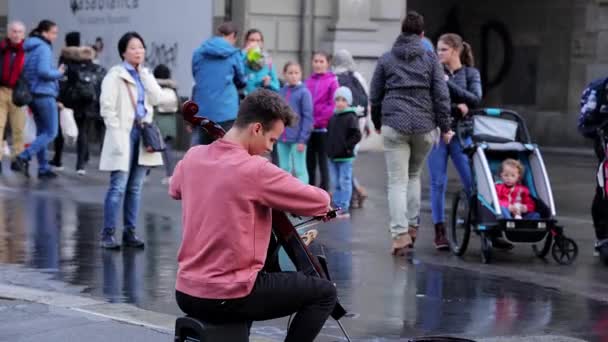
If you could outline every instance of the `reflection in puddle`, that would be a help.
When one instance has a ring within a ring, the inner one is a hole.
[[[491,336],[551,333],[606,341],[608,337],[608,309],[601,303],[578,296],[506,278],[493,277],[466,270],[422,264],[414,258],[411,262],[399,261],[361,247],[366,245],[360,236],[369,232],[358,232],[347,219],[319,227],[321,234],[315,251],[327,255],[333,281],[337,283],[343,305],[352,311],[353,316],[343,321],[353,336],[366,339],[406,337],[435,334],[461,334],[469,336]],[[146,242],[145,250],[124,249],[120,251],[101,250],[98,245],[103,212],[101,204],[85,204],[41,194],[0,193],[0,263],[19,264],[52,272],[54,277],[69,284],[86,287],[86,292],[113,302],[128,302],[154,311],[179,314],[173,298],[176,267],[176,253],[181,235],[178,225],[171,219],[146,212],[140,220],[143,224],[139,232]],[[326,336],[340,336],[335,324],[329,323],[324,330]]]

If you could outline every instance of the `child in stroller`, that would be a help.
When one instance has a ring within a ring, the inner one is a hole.
[[[526,186],[521,184],[524,173],[524,166],[517,160],[509,158],[502,162],[499,175],[502,182],[496,183],[496,190],[503,216],[507,218],[534,220],[540,219],[540,214],[535,211],[535,203],[530,195],[530,191]]]

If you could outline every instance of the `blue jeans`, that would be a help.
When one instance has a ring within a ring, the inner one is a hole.
[[[36,126],[37,136],[30,146],[21,153],[19,157],[26,160],[30,160],[36,154],[40,173],[44,173],[50,170],[49,164],[47,158],[47,150],[48,144],[54,140],[58,132],[58,111],[56,99],[50,96],[35,96],[33,101],[30,105]]]
[[[140,138],[140,126],[134,125],[131,132],[130,141],[131,159],[129,172],[119,171],[112,171],[110,175],[110,185],[105,198],[104,207],[104,229],[116,229],[120,206],[121,202],[124,196],[123,215],[123,222],[124,228],[135,229],[140,203],[142,186],[148,167],[138,165]]]
[[[447,174],[447,166],[448,156],[451,158],[456,169],[459,174],[464,189],[470,194],[472,187],[472,178],[468,156],[464,154],[459,140],[455,137],[447,146],[442,140],[432,148],[427,162],[430,174],[431,205],[432,211],[432,219],[434,224],[445,222],[444,212],[445,210],[445,197],[448,179]]]
[[[329,170],[331,182],[331,189],[334,205],[340,208],[342,212],[348,212],[349,210],[352,193],[352,173],[353,161],[337,161],[329,160]]]
[[[529,212],[521,216],[524,218],[522,219],[531,220],[540,220],[541,218],[539,213],[537,212]],[[501,207],[502,214],[505,219],[513,219],[512,215],[508,208],[504,207]]]

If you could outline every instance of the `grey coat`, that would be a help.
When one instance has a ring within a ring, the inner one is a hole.
[[[397,39],[391,50],[380,57],[372,78],[370,100],[372,108],[372,119],[377,130],[383,125],[389,126],[403,134],[422,134],[427,133],[439,126],[442,132],[449,132],[451,120],[450,100],[447,84],[444,78],[445,74],[434,53],[425,49],[422,44],[419,36],[401,34]]]

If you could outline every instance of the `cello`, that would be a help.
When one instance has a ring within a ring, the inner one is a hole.
[[[272,209],[272,232],[276,237],[279,244],[285,251],[291,261],[294,265],[297,271],[309,276],[319,277],[331,281],[329,274],[326,260],[324,256],[316,256],[312,254],[296,229],[309,226],[313,221],[327,221],[336,217],[337,210],[331,210],[326,215],[318,217],[314,217],[307,220],[302,220],[298,217],[276,209]],[[199,110],[198,105],[192,101],[186,101],[182,106],[182,112],[183,118],[186,122],[195,127],[200,127],[206,131],[214,140],[219,139],[224,136],[225,132],[221,126],[214,122],[206,118],[196,116]],[[351,341],[349,335],[339,320],[348,313],[338,300],[330,316],[336,321],[347,341]],[[298,221],[297,225],[292,221]]]

